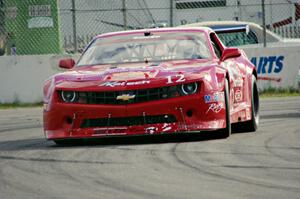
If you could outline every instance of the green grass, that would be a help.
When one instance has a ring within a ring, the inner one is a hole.
[[[43,103],[42,102],[34,103],[25,103],[15,102],[13,103],[0,103],[0,109],[4,109],[19,108],[23,108],[38,107],[42,107],[43,105]]]
[[[292,88],[284,89],[280,88],[274,89],[276,88],[270,88],[260,91],[260,97],[266,98],[269,97],[287,97],[296,96],[300,96],[300,90]]]
[[[261,99],[262,98],[266,98],[279,97],[287,97],[300,96],[300,95],[299,91],[298,93],[266,93],[260,94]]]

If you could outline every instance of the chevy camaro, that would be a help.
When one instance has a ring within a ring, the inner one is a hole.
[[[256,81],[257,75],[256,70],[243,51],[236,48],[228,48],[222,44],[213,30],[209,28],[189,27],[147,29],[109,33],[96,36],[87,47],[77,63],[72,59],[66,59],[60,60],[59,66],[68,70],[53,76],[46,80],[44,86],[44,131],[46,138],[60,144],[76,139],[105,137],[112,136],[147,135],[199,132],[204,131],[216,131],[223,138],[230,136],[232,124],[246,131],[256,131],[259,121],[259,98]]]

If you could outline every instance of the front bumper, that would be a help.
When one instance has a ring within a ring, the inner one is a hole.
[[[56,139],[64,139],[100,137],[109,136],[122,136],[133,135],[156,134],[183,132],[190,132],[221,129],[226,127],[225,105],[223,100],[211,102],[206,102],[205,97],[209,95],[213,96],[217,91],[205,94],[198,94],[162,100],[125,105],[102,105],[70,104],[58,102],[54,103],[49,110],[44,109],[44,130],[46,138],[51,140]],[[121,118],[125,119],[135,118],[139,120],[127,125],[123,122],[117,125],[116,120]],[[93,125],[87,125],[87,120],[93,120]],[[154,120],[150,119],[155,117],[160,118],[166,118],[166,120],[162,119]],[[97,120],[102,121],[97,127]],[[107,125],[103,124],[103,121],[107,121]]]

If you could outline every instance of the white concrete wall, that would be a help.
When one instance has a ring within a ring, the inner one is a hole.
[[[298,88],[298,72],[300,68],[300,46],[291,46],[285,47],[279,46],[273,47],[266,47],[268,48],[257,47],[243,48],[248,57],[252,62],[252,63],[256,65],[257,70],[259,79],[258,84],[259,82],[259,88],[263,89],[271,87],[278,88]]]
[[[58,67],[58,60],[67,56],[57,55],[41,55],[39,56],[14,56],[0,57],[0,103],[11,103],[17,101],[24,103],[42,102],[43,89],[42,91],[44,80],[45,80],[52,75],[61,71]],[[280,81],[266,80],[259,80],[259,88],[278,87],[286,88],[291,87],[298,88],[298,72],[300,64],[300,47],[279,47],[261,48],[255,47],[257,48],[250,48],[244,49],[250,60],[255,58],[258,66],[258,73],[259,77],[264,77],[267,79],[281,79]],[[75,60],[79,57],[77,55],[73,57]]]
[[[10,103],[18,101],[25,103],[39,102],[42,101],[42,92],[43,82],[50,76],[60,71],[58,67],[58,60],[63,56],[55,55],[39,55],[37,56],[6,56],[0,57],[0,103]]]

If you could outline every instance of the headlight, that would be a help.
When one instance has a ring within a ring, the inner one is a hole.
[[[61,91],[61,96],[64,102],[73,103],[71,102],[76,102],[78,98],[78,96],[76,92],[72,91]]]
[[[195,82],[191,83],[181,85],[181,90],[184,95],[188,95],[196,93],[198,89],[198,84]]]

